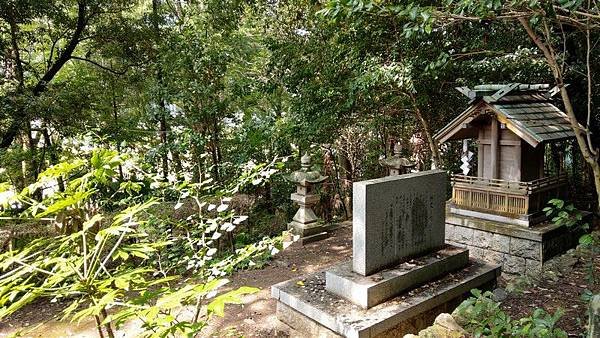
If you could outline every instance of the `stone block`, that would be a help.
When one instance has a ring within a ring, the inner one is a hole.
[[[515,256],[519,256],[525,258],[537,260],[540,260],[542,252],[541,249],[541,243],[539,242],[518,238],[511,238],[510,245],[510,254]]]
[[[493,234],[489,232],[474,229],[473,232],[473,238],[472,245],[485,249],[491,248],[490,247],[492,242],[493,236]]]
[[[525,258],[517,256],[506,254],[504,257],[504,261],[503,268],[502,272],[510,274],[524,274],[526,267],[526,262]]]
[[[492,238],[491,247],[494,251],[496,251],[504,253],[509,253],[510,249],[510,237],[505,235],[495,233]]]
[[[304,204],[316,204],[320,199],[319,195],[313,194],[305,194],[293,193],[290,195],[290,199],[295,202],[300,202]]]
[[[300,245],[306,245],[310,243],[325,239],[329,237],[329,233],[325,229],[322,223],[318,223],[316,222],[309,226],[300,223],[293,221],[288,224],[288,228],[294,235],[298,235],[300,237],[298,241]]]
[[[529,275],[536,275],[542,272],[542,265],[541,261],[537,260],[530,259],[526,259],[525,267],[526,269],[526,273]]]
[[[483,259],[483,258],[485,254],[485,249],[480,248],[480,247],[470,245],[466,245],[469,250],[469,256],[476,259]]]
[[[472,245],[473,241],[473,234],[474,230],[470,228],[460,226],[456,226],[454,230],[455,241],[461,243],[467,244],[468,245]]]
[[[277,302],[276,313],[279,320],[285,323],[294,329],[311,337],[330,338],[342,338],[343,336],[339,335],[325,327],[312,320],[290,307],[281,302]]]
[[[504,253],[491,250],[486,250],[483,257],[482,258],[483,260],[489,263],[496,264],[503,264],[505,255]]]
[[[445,236],[446,242],[455,240],[454,239],[454,232],[455,226],[450,224],[446,224],[445,227]]]
[[[353,183],[353,271],[363,275],[367,275],[396,264],[405,258],[412,257],[439,249],[444,245],[445,229],[445,192],[443,188],[447,183],[447,175],[441,169],[416,173],[357,182]]]
[[[448,273],[462,268],[469,263],[469,250],[449,247],[419,258],[409,263],[404,263],[394,268],[381,271],[368,276],[363,276],[352,271],[352,267],[350,262],[340,264],[326,271],[326,291],[330,292],[346,299],[364,308],[369,308],[389,299],[405,291],[438,278]]]
[[[299,241],[301,245],[305,245],[318,241],[325,239],[329,237],[329,233],[325,231],[322,232],[303,237],[300,238]]]
[[[467,248],[467,245],[466,244],[450,241],[446,241],[446,244],[461,248]]]

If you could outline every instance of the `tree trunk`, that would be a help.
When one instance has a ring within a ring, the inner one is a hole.
[[[580,125],[576,117],[568,92],[567,92],[562,71],[550,42],[544,43],[529,24],[528,18],[521,17],[518,20],[524,28],[529,36],[536,45],[543,53],[552,72],[556,85],[559,89],[562,100],[564,105],[565,111],[575,135],[577,143],[585,161],[591,168],[594,176],[594,180],[597,197],[597,203],[596,208],[600,207],[600,165],[598,162],[598,152],[588,140],[589,126],[585,128]]]
[[[432,161],[431,168],[433,169],[438,168],[440,162],[441,164],[439,151],[437,145],[434,140],[429,124],[424,118],[421,111],[418,106],[415,97],[413,93],[409,93],[413,106],[414,111],[416,116],[422,127],[426,137],[431,153],[431,157]]]
[[[220,132],[217,120],[215,116],[213,119],[211,147],[211,152],[213,163],[213,176],[216,182],[220,182],[220,171],[219,169],[221,161],[220,144],[220,139],[219,132]]]
[[[95,315],[94,318],[95,318],[97,330],[100,338],[104,338],[104,334],[102,330],[102,326],[101,322],[102,322],[99,316],[97,315]]]
[[[332,147],[327,148],[327,153],[330,158],[333,165],[334,173],[334,185],[341,202],[345,217],[346,220],[349,219],[349,214],[348,209],[346,206],[346,198],[344,193],[343,195],[340,182],[341,178],[337,161],[338,161],[337,156],[335,156]]]
[[[177,178],[181,180],[182,178],[183,167],[182,164],[180,153],[177,149],[173,149],[171,152],[173,160],[175,170]]]
[[[50,165],[52,165],[57,164],[59,159],[57,154],[56,151],[55,147],[52,142],[47,127],[43,127],[42,132],[42,133],[44,139],[44,143],[48,149],[49,156],[50,160]],[[60,192],[64,192],[65,191],[65,187],[64,180],[60,175],[57,180],[58,184],[58,187]]]
[[[39,172],[39,166],[37,162],[37,142],[33,135],[33,133],[30,121],[26,121],[26,129],[25,134],[27,138],[27,143],[30,154],[29,158],[30,164],[30,169],[29,173],[30,177],[29,176],[30,183],[36,183]]]
[[[192,183],[198,183],[201,181],[204,169],[203,167],[203,163],[201,147],[196,143],[194,139],[192,139],[192,151],[191,158],[193,162],[193,168]]]
[[[114,83],[112,83],[113,88],[112,93],[112,101],[113,117],[115,125],[115,130],[119,130],[118,121],[118,110],[114,88]],[[117,135],[114,135],[116,146],[116,148],[119,154],[121,154],[121,143]],[[124,181],[124,177],[123,168],[121,164],[118,164],[118,169],[120,181]]]
[[[12,56],[15,67],[15,77],[18,83],[16,94],[19,96],[24,94],[24,72],[20,53],[18,40],[19,36],[19,28],[16,22],[15,13],[12,9],[9,12],[8,18],[10,29],[10,33]],[[37,163],[36,159],[37,155],[37,143],[34,139],[31,128],[31,123],[28,118],[25,118],[26,126],[27,143],[31,154],[29,166],[30,166],[29,175],[25,172],[23,177],[25,184],[36,182],[40,167]],[[22,109],[18,109],[17,118],[14,119],[19,121],[21,123],[25,122],[20,117],[25,117],[26,115]]]
[[[162,68],[160,64],[160,58],[158,57],[159,51],[157,49],[155,57],[156,68],[156,75],[158,87],[159,103],[159,136],[163,148],[161,153],[161,157],[163,177],[164,181],[168,180],[168,176],[169,172],[168,167],[168,139],[167,134],[168,130],[166,105],[163,93],[163,83],[164,81],[162,72]],[[160,33],[158,8],[159,4],[159,0],[152,0],[152,20],[157,48],[160,48],[161,37]]]
[[[18,94],[22,94],[24,89],[24,74],[22,62],[20,57],[20,53],[18,41],[19,29],[18,25],[16,24],[16,20],[14,15],[14,11],[10,11],[9,16],[9,22],[11,38],[12,57],[15,65],[15,75],[18,82]]]
[[[168,178],[169,171],[168,158],[168,146],[167,129],[167,125],[165,113],[165,106],[164,101],[161,97],[160,102],[160,128],[159,133],[161,142],[163,147],[161,154],[162,167],[163,175],[163,179],[166,181]]]
[[[114,332],[112,326],[110,322],[104,324],[105,329],[109,338],[115,338]],[[104,321],[108,316],[107,310],[103,309],[102,308],[101,313]]]

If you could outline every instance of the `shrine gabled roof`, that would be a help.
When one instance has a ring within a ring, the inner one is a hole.
[[[496,118],[510,130],[534,147],[541,143],[560,140],[570,138],[575,136],[567,116],[549,100],[556,93],[556,89],[552,89],[547,85],[536,85],[510,84],[508,85],[492,85],[476,86],[474,90],[464,87],[457,89],[471,99],[471,106],[438,132],[434,137],[438,142],[442,143],[450,139],[456,139],[476,137],[476,129],[470,125],[471,121],[483,114],[491,112],[495,113]]]
[[[565,113],[549,102],[534,102],[530,103],[524,103],[510,104],[502,103],[492,105],[497,111],[504,115],[506,119],[522,132],[527,134],[539,143],[558,140],[575,137],[572,127]]]

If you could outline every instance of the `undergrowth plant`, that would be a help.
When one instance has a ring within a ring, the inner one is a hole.
[[[474,288],[471,292],[473,296],[461,303],[457,309],[453,312],[453,316],[461,326],[476,337],[547,337],[558,338],[567,337],[567,332],[555,326],[564,313],[563,309],[559,309],[553,314],[549,314],[543,308],[538,308],[529,316],[518,319],[513,319],[500,308],[500,303],[493,300],[493,293],[489,292],[482,292]]]
[[[213,315],[223,315],[225,304],[242,302],[239,297],[259,290],[246,286],[221,293],[221,287],[227,283],[226,275],[238,268],[246,266],[255,258],[276,253],[283,248],[282,237],[265,239],[257,243],[236,249],[227,253],[219,253],[218,239],[225,233],[232,231],[244,218],[228,207],[226,194],[232,194],[244,184],[259,184],[275,172],[271,165],[254,166],[243,172],[242,177],[227,190],[219,190],[200,184],[178,183],[174,190],[182,195],[179,199],[191,196],[197,203],[197,211],[188,219],[189,225],[182,231],[165,224],[152,212],[158,205],[166,203],[160,192],[165,190],[168,183],[156,182],[157,189],[153,197],[139,194],[144,181],[119,181],[116,169],[126,159],[115,152],[95,149],[89,156],[53,166],[40,175],[40,180],[1,204],[10,212],[16,206],[24,210],[20,213],[29,217],[54,217],[62,224],[60,235],[38,239],[19,249],[0,254],[0,319],[9,316],[33,301],[43,298],[64,303],[63,318],[78,321],[88,317],[94,317],[99,337],[115,337],[115,329],[133,320],[139,322],[140,336],[155,337],[178,336],[194,336],[205,327],[208,319]],[[41,202],[33,194],[60,179],[65,183],[64,188],[45,195]],[[186,256],[175,258],[165,265],[164,255],[175,251],[181,245],[187,245]],[[218,206],[205,201],[216,199],[222,201]],[[115,203],[117,199],[125,200],[128,207],[118,207],[124,203]],[[182,278],[179,272],[187,272],[187,278]]]
[[[551,199],[548,203],[547,207],[543,208],[543,212],[545,213],[547,217],[550,217],[552,222],[558,225],[563,225],[569,228],[575,229],[580,228],[584,230],[589,230],[589,224],[583,221],[583,213],[579,210],[571,203],[567,204],[564,200],[560,199]]]
[[[543,209],[547,217],[551,217],[551,221],[555,224],[565,226],[574,231],[582,231],[586,232],[579,238],[579,243],[582,248],[589,251],[590,254],[584,256],[589,257],[587,264],[587,277],[589,282],[594,284],[597,282],[595,264],[595,257],[600,251],[598,240],[594,235],[588,232],[590,227],[588,223],[583,221],[583,213],[579,210],[571,203],[568,204],[564,201],[560,199],[553,199],[548,202],[548,206]]]

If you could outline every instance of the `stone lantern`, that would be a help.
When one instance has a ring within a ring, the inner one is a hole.
[[[300,237],[303,244],[324,238],[328,235],[323,226],[311,208],[319,201],[319,196],[313,193],[314,185],[324,182],[328,177],[315,170],[312,170],[311,157],[306,153],[301,159],[301,169],[291,173],[287,179],[296,184],[296,192],[291,194],[291,200],[298,204],[299,208],[292,220],[288,225],[288,229]]]
[[[407,159],[403,157],[400,157],[401,147],[400,143],[395,143],[394,150],[392,155],[379,161],[381,165],[389,169],[389,176],[394,176],[409,173],[411,169],[415,168],[416,164]]]

